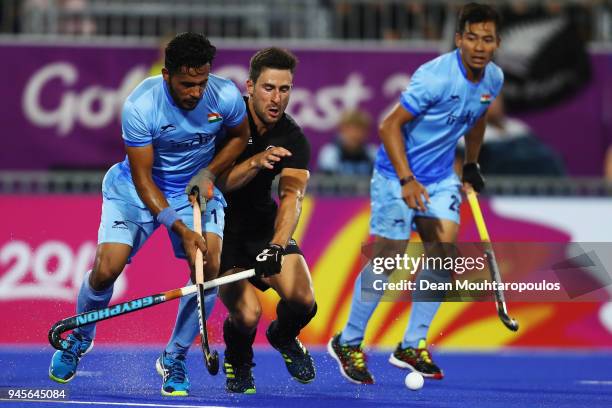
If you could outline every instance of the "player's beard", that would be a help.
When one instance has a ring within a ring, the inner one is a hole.
[[[186,106],[182,104],[179,105],[182,110],[186,110],[189,111],[194,110],[197,106],[199,102],[199,100],[197,100],[193,102],[193,105],[187,106]]]
[[[183,110],[189,111],[193,110],[197,107],[199,100],[199,99],[192,105],[194,106],[185,106],[183,102],[178,96],[171,84],[172,83],[166,82],[167,87],[170,95],[173,101],[176,106]]]
[[[253,107],[254,111],[256,115],[263,124],[267,127],[271,127],[275,125],[282,116],[285,111],[278,106],[278,114],[276,118],[272,118],[267,115],[265,107],[263,110],[254,100]]]

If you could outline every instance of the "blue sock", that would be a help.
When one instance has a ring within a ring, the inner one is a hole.
[[[388,281],[388,277],[384,274],[377,275],[372,272],[372,264],[368,263],[361,272],[355,281],[349,318],[346,325],[342,331],[339,341],[341,344],[354,345],[359,345],[363,340],[366,328],[369,320],[385,291],[377,291],[372,288],[372,281],[377,280]]]
[[[113,284],[108,288],[101,291],[97,291],[92,288],[89,283],[89,278],[92,271],[88,271],[85,275],[77,298],[77,314],[83,313],[88,311],[107,307],[112,296],[113,290]],[[78,334],[83,335],[92,339],[95,337],[96,329],[95,322],[78,328],[74,330]]]
[[[185,355],[196,337],[199,333],[199,327],[197,305],[197,294],[181,297],[175,325],[170,339],[165,350],[168,353]],[[217,296],[218,288],[206,290],[204,299],[206,315],[206,320],[211,315]],[[193,284],[190,280],[187,284]]]
[[[402,348],[410,347],[417,348],[420,339],[427,339],[427,334],[430,326],[441,303],[438,299],[443,300],[444,294],[442,291],[417,291],[414,292],[412,308],[409,319],[408,325],[401,344]],[[420,280],[425,279],[431,282],[443,283],[444,282],[451,282],[450,273],[447,271],[422,270],[416,280],[417,289],[419,288]],[[424,299],[428,301],[418,301],[419,298]]]

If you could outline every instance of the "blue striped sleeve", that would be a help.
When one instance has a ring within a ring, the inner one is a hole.
[[[232,82],[228,80],[226,85],[224,86],[220,95],[220,103],[221,115],[223,118],[223,123],[225,126],[230,128],[238,126],[243,120],[246,114],[246,105],[242,96],[239,90]]]
[[[400,102],[404,108],[415,116],[419,116],[430,107],[434,103],[436,99],[435,95],[438,94],[438,82],[428,72],[422,65],[413,75],[407,88],[402,93],[400,97]]]
[[[152,144],[152,140],[145,142],[135,142],[129,141],[124,138],[124,142],[127,146],[132,147],[139,147],[146,146]]]
[[[126,145],[136,147],[144,146],[152,143],[153,139],[152,133],[147,128],[141,115],[132,103],[126,102],[124,105],[122,113],[122,136]]]

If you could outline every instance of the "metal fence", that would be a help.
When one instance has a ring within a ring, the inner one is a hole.
[[[320,38],[325,36],[325,10],[317,1],[299,0],[268,0],[256,1],[234,0],[208,0],[204,1],[184,0],[173,1],[157,0],[15,0],[3,0],[1,31],[34,35],[85,36],[94,37],[98,36],[159,37],[171,33],[186,31],[206,32],[210,37],[251,39],[256,38]]]
[[[157,38],[166,34],[190,30],[204,32],[210,37],[247,40],[262,39],[288,39],[313,41],[336,40],[410,41],[447,39],[452,31],[457,10],[465,1],[449,0],[417,1],[383,0],[161,0],[3,0],[0,7],[0,32],[22,35],[48,35],[52,36]],[[493,1],[505,19],[564,14],[570,16],[580,25],[581,31],[588,40],[598,42],[612,41],[612,0],[552,1],[545,2],[532,0],[523,1]]]
[[[0,171],[0,194],[100,194],[104,172],[95,171],[89,172],[67,171],[62,172],[26,171],[21,172],[9,171]],[[488,177],[485,195],[531,196],[590,196],[607,197],[612,196],[612,182],[597,178],[532,177]],[[370,181],[368,177],[343,176],[333,176],[321,174],[314,174],[309,182],[308,193],[320,196],[368,196]]]

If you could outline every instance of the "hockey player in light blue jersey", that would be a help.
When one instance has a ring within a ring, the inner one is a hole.
[[[203,220],[205,235],[201,236],[193,231],[193,212],[187,195],[195,185],[199,186],[201,194],[213,190],[215,177],[230,167],[246,146],[250,134],[244,101],[237,87],[231,81],[209,73],[216,49],[203,35],[183,32],[171,40],[165,51],[165,66],[160,75],[145,79],[126,99],[122,113],[122,132],[127,154],[123,161],[113,166],[105,176],[102,187],[103,201],[97,251],[93,269],[85,276],[77,300],[77,313],[106,307],[111,299],[114,283],[127,264],[160,225],[167,229],[176,257],[187,259],[192,273],[196,250],[202,250],[206,258],[205,270],[206,280],[213,279],[218,273],[224,225],[225,199],[217,188],[209,198]],[[169,343],[157,362],[157,369],[163,377],[162,395],[188,395],[190,385],[185,368],[185,356],[198,331],[196,300],[192,295],[181,299],[176,326]],[[54,353],[49,371],[50,378],[64,384],[75,376],[79,359],[94,346],[95,324],[76,329],[68,337],[70,349]],[[212,291],[205,296],[207,315],[211,312],[217,293]],[[222,151],[215,152],[220,137],[226,138]]]
[[[394,257],[405,252],[413,223],[424,243],[452,243],[456,242],[459,226],[459,206],[461,202],[461,182],[452,169],[457,141],[465,135],[466,154],[462,180],[464,185],[479,191],[485,186],[477,161],[485,129],[485,116],[489,104],[499,93],[503,84],[503,71],[491,61],[500,41],[498,34],[499,18],[495,10],[488,6],[471,3],[462,8],[459,15],[455,40],[457,49],[428,62],[418,68],[396,106],[384,120],[379,129],[383,145],[379,149],[371,184],[371,216],[370,231],[373,235],[378,257]],[[368,263],[355,282],[349,319],[344,329],[330,340],[327,351],[337,360],[342,375],[353,383],[370,384],[375,380],[368,369],[361,345],[367,324],[384,292],[374,290],[371,283],[372,263]],[[426,342],[428,330],[440,304],[439,300],[421,301],[415,291],[409,322],[403,338],[389,358],[389,362],[398,367],[420,372],[425,377],[441,379],[444,373],[433,361]],[[439,282],[449,281],[451,271],[423,269],[417,276],[417,282],[424,279]],[[451,255],[448,245],[429,246],[427,256],[445,257]],[[390,270],[375,278],[388,280]]]

